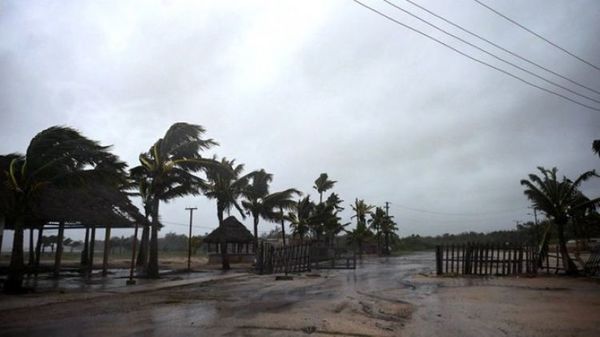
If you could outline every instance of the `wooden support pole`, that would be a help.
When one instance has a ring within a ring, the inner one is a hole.
[[[104,244],[103,259],[102,272],[102,276],[107,276],[108,264],[109,255],[110,251],[110,241],[111,229],[110,225],[107,225],[105,229],[105,237]]]
[[[134,269],[135,265],[135,259],[137,242],[138,228],[138,224],[136,221],[135,226],[134,233],[132,243],[132,255],[130,267],[130,273],[128,281],[125,283],[128,285],[133,285],[136,283],[134,279],[133,278]]]
[[[95,244],[96,226],[92,224],[90,239],[89,257],[88,260],[89,261],[87,271],[87,276],[90,277],[92,276],[94,265],[94,260]]]
[[[61,262],[63,250],[64,225],[64,222],[60,222],[59,225],[58,235],[57,240],[57,247],[55,255],[54,276],[55,277],[59,277],[60,272]]]

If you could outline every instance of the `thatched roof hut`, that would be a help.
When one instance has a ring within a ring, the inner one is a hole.
[[[249,243],[253,241],[254,237],[250,231],[240,222],[233,216],[229,216],[229,217],[223,220],[223,226],[220,226],[204,238],[204,242],[209,243],[219,243],[223,241],[230,243]]]

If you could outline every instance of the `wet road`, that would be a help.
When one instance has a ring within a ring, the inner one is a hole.
[[[322,270],[313,272],[318,275],[303,274],[290,281],[275,281],[273,276],[253,276],[137,294],[111,296],[90,300],[80,300],[0,313],[0,336],[172,336],[304,336],[308,334],[315,336],[394,336],[410,319],[416,308],[414,304],[433,290],[428,284],[416,286],[408,280],[415,275],[431,273],[433,265],[433,254],[426,253],[385,259],[366,259],[358,265],[356,270]]]

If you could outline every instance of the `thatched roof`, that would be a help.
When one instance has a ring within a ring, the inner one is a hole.
[[[211,243],[220,243],[224,237],[224,241],[228,242],[237,243],[247,243],[253,241],[254,237],[248,229],[240,222],[233,216],[231,216],[223,220],[223,226],[213,230],[210,234],[205,237],[204,242]]]
[[[56,222],[64,222],[71,226],[92,225],[99,227],[133,227],[136,222],[140,224],[145,220],[137,208],[131,202],[126,194],[119,190],[98,184],[87,188],[67,189],[47,188],[41,196],[39,205],[35,208],[35,216],[41,223]]]

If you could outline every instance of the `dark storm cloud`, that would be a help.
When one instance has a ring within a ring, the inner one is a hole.
[[[528,220],[527,204],[518,181],[540,165],[560,167],[561,173],[571,176],[599,166],[590,149],[592,139],[599,138],[600,122],[599,114],[542,92],[474,62],[383,19],[350,2],[201,4],[161,2],[142,5],[116,3],[79,2],[71,4],[6,3],[0,15],[0,101],[1,117],[0,152],[23,151],[32,135],[53,124],[71,125],[106,144],[113,144],[116,153],[135,166],[138,153],[147,149],[173,122],[183,120],[203,125],[221,145],[210,151],[245,163],[248,170],[262,168],[275,174],[273,190],[296,187],[315,196],[311,183],[323,171],[339,182],[334,190],[346,201],[345,221],[350,221],[349,203],[357,197],[378,205],[389,200],[402,234],[483,231],[514,226],[513,220]],[[508,1],[496,4],[497,8],[597,64],[600,60],[599,24],[600,6],[595,2]],[[447,2],[419,1],[423,5],[491,39],[565,74],[599,89],[598,73],[511,25],[469,0]],[[216,225],[214,203],[203,198],[183,198],[163,207],[163,220],[168,222],[167,231],[183,232],[186,227],[168,224],[187,222],[184,206],[198,205],[198,231],[204,232]],[[374,0],[373,5],[442,39],[442,35]],[[593,181],[585,191],[598,196],[600,185]],[[432,214],[409,210],[405,206],[453,215]],[[490,62],[498,62],[472,49],[464,49]],[[274,227],[270,224],[263,224],[264,231]],[[395,3],[410,8],[403,0]]]

